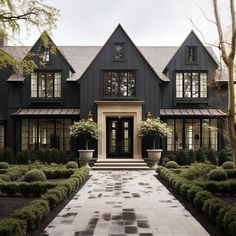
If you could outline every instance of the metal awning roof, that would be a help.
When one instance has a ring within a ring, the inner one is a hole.
[[[160,115],[163,116],[209,116],[213,117],[220,116],[226,116],[226,113],[219,109],[160,109]]]
[[[12,114],[12,115],[17,116],[54,116],[61,115],[59,116],[79,115],[80,113],[80,109],[19,109],[17,112],[13,113]]]
[[[22,82],[26,79],[25,78],[23,75],[19,74],[12,74],[7,80],[7,82]]]

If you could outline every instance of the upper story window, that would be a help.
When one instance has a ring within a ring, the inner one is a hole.
[[[104,72],[104,96],[107,97],[134,97],[136,94],[136,83],[135,72]]]
[[[185,73],[183,72],[179,73],[180,72],[176,73],[176,98],[207,98],[207,86],[208,82],[207,77],[207,73],[189,72]]]
[[[123,60],[124,58],[124,43],[116,43],[114,46],[114,47],[115,55],[114,53],[115,60]]]
[[[198,62],[198,50],[197,46],[187,46],[186,49],[186,63],[189,64],[194,64]]]
[[[32,73],[31,76],[31,97],[48,98],[57,97],[61,97],[61,73],[57,72],[39,72],[37,73]]]
[[[50,58],[50,49],[48,48],[42,47],[42,62],[49,62]]]

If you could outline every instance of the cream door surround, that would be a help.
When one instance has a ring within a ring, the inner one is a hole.
[[[97,122],[98,126],[102,132],[102,136],[99,138],[98,143],[98,159],[105,159],[107,158],[106,153],[106,118],[109,117],[129,117],[133,118],[133,158],[136,159],[142,159],[141,140],[138,136],[137,131],[137,125],[142,119],[142,106],[144,103],[144,101],[94,101],[97,105]]]

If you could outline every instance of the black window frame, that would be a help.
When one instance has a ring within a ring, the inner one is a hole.
[[[186,55],[185,56],[186,64],[198,64],[198,46],[186,46],[185,53]],[[195,58],[195,59],[193,58],[194,56]],[[191,61],[190,59],[191,57]]]
[[[58,99],[62,98],[62,71],[34,71],[34,72],[30,74],[30,98],[33,99],[35,98],[40,99]],[[45,74],[45,80],[46,82],[47,74],[52,73],[53,77],[53,94],[50,98],[50,96],[47,96],[47,83],[45,83],[45,96],[39,96],[39,80],[40,74]],[[60,96],[56,96],[55,98],[55,74],[58,73],[60,74],[60,80],[61,78],[60,85]],[[37,78],[36,77],[37,82],[36,85],[37,87],[36,94],[37,92],[36,96],[32,96],[32,86],[31,88],[32,82],[32,74],[35,74]]]
[[[202,99],[208,99],[208,82],[209,78],[208,73],[207,71],[175,71],[174,75],[175,77],[175,99],[179,100],[184,99],[189,99],[193,100]],[[186,93],[185,86],[185,74],[191,74],[191,79],[190,83],[191,89],[190,93],[191,93],[190,97],[185,96],[185,91]],[[176,75],[178,74],[182,74],[182,95],[181,97],[177,97],[177,77]],[[198,74],[198,96],[193,96],[193,74]],[[201,74],[205,74],[206,76],[206,96],[201,96],[201,93],[205,90],[200,90],[204,87],[202,87],[203,81],[201,83]]]
[[[123,99],[121,98],[129,99],[136,98],[137,86],[137,78],[136,76],[137,74],[135,70],[105,70],[103,71],[102,72],[103,90],[102,92],[103,96],[103,98],[114,99],[114,98]],[[106,95],[105,88],[105,73],[117,73],[118,75],[118,87],[119,93],[118,91],[118,96],[113,96],[112,94],[112,90],[109,92],[111,93],[110,95]],[[128,80],[129,82],[129,76],[127,76],[127,96],[121,96],[120,87],[121,89],[121,83],[120,74],[123,73],[132,73],[133,75],[135,84],[134,85],[134,94],[132,96],[128,96],[129,92],[128,94],[129,85]]]

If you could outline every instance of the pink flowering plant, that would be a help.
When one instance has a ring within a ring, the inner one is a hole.
[[[167,136],[168,133],[172,131],[171,130],[165,122],[161,121],[159,117],[158,118],[154,118],[145,120],[140,122],[138,125],[138,133],[139,137],[152,137],[153,141],[153,149],[155,149],[155,138],[159,135],[162,137]]]
[[[101,133],[96,123],[96,122],[89,120],[82,119],[81,121],[75,122],[69,127],[70,129],[70,135],[74,137],[80,137],[84,138],[85,144],[85,149],[88,150],[89,142],[90,139],[95,139],[97,140],[101,134]]]

